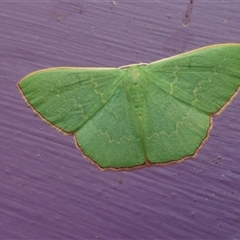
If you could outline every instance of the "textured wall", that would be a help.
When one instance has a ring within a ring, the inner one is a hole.
[[[116,1],[116,6],[110,1],[80,1],[0,2],[0,227],[1,239],[130,239],[240,239],[240,186],[240,93],[220,116],[214,117],[214,126],[209,138],[197,156],[181,163],[162,167],[150,167],[132,171],[101,171],[83,156],[76,148],[72,137],[67,137],[53,129],[36,116],[25,104],[16,87],[16,83],[27,74],[38,69],[57,66],[74,66],[115,67],[140,62],[149,62],[207,45],[228,42],[240,42],[240,3],[232,1],[194,1],[194,5],[187,1],[158,1],[139,2],[123,1]]]

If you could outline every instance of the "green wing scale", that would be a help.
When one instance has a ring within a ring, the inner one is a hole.
[[[84,155],[103,168],[112,168],[117,169],[134,167],[146,164],[168,163],[186,158],[195,154],[207,137],[211,126],[211,118],[226,105],[239,90],[240,82],[240,44],[220,44],[202,48],[147,64],[135,64],[117,68],[68,68],[64,67],[41,70],[28,75],[19,82],[18,86],[23,96],[32,109],[51,125],[65,133],[74,134],[77,146],[81,149]]]

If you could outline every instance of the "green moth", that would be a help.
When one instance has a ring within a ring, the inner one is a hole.
[[[74,134],[76,145],[80,148],[84,155],[102,168],[129,168],[146,164],[167,163],[180,160],[194,155],[207,138],[212,125],[212,116],[218,112],[237,94],[240,84],[240,44],[231,43],[214,45],[205,47],[147,64],[134,64],[117,68],[90,68],[68,67],[51,68],[33,72],[22,79],[18,84],[20,90],[25,100],[40,117],[56,128],[67,134]]]

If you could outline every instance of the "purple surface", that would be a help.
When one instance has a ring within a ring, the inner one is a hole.
[[[151,167],[130,171],[101,171],[83,156],[76,148],[72,137],[67,137],[56,131],[33,114],[21,97],[16,87],[16,83],[27,74],[38,69],[57,66],[76,66],[115,67],[140,62],[149,62],[210,44],[229,42],[240,42],[240,2],[228,1],[194,1],[194,5],[189,5],[189,1],[173,2],[144,2],[116,1],[117,7],[109,1],[64,1],[20,2],[0,2],[0,135],[0,239],[167,239],[240,239],[240,149],[240,93],[220,116],[214,117],[212,132],[197,157],[164,167]],[[189,23],[188,27],[183,27],[182,23]],[[191,14],[187,19],[185,13]]]

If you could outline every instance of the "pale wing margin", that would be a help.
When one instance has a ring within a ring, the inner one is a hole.
[[[63,131],[69,133],[75,132],[111,98],[121,81],[121,70],[114,68],[49,68],[51,69],[42,70],[29,74],[19,82],[19,87],[27,101],[35,111],[39,114],[47,121],[59,128]]]
[[[163,90],[173,96],[196,108],[209,114],[217,112],[231,97],[238,89],[240,85],[240,44],[220,44],[202,48],[152,63],[147,66],[149,72],[151,72],[152,79],[156,85],[157,85]]]

